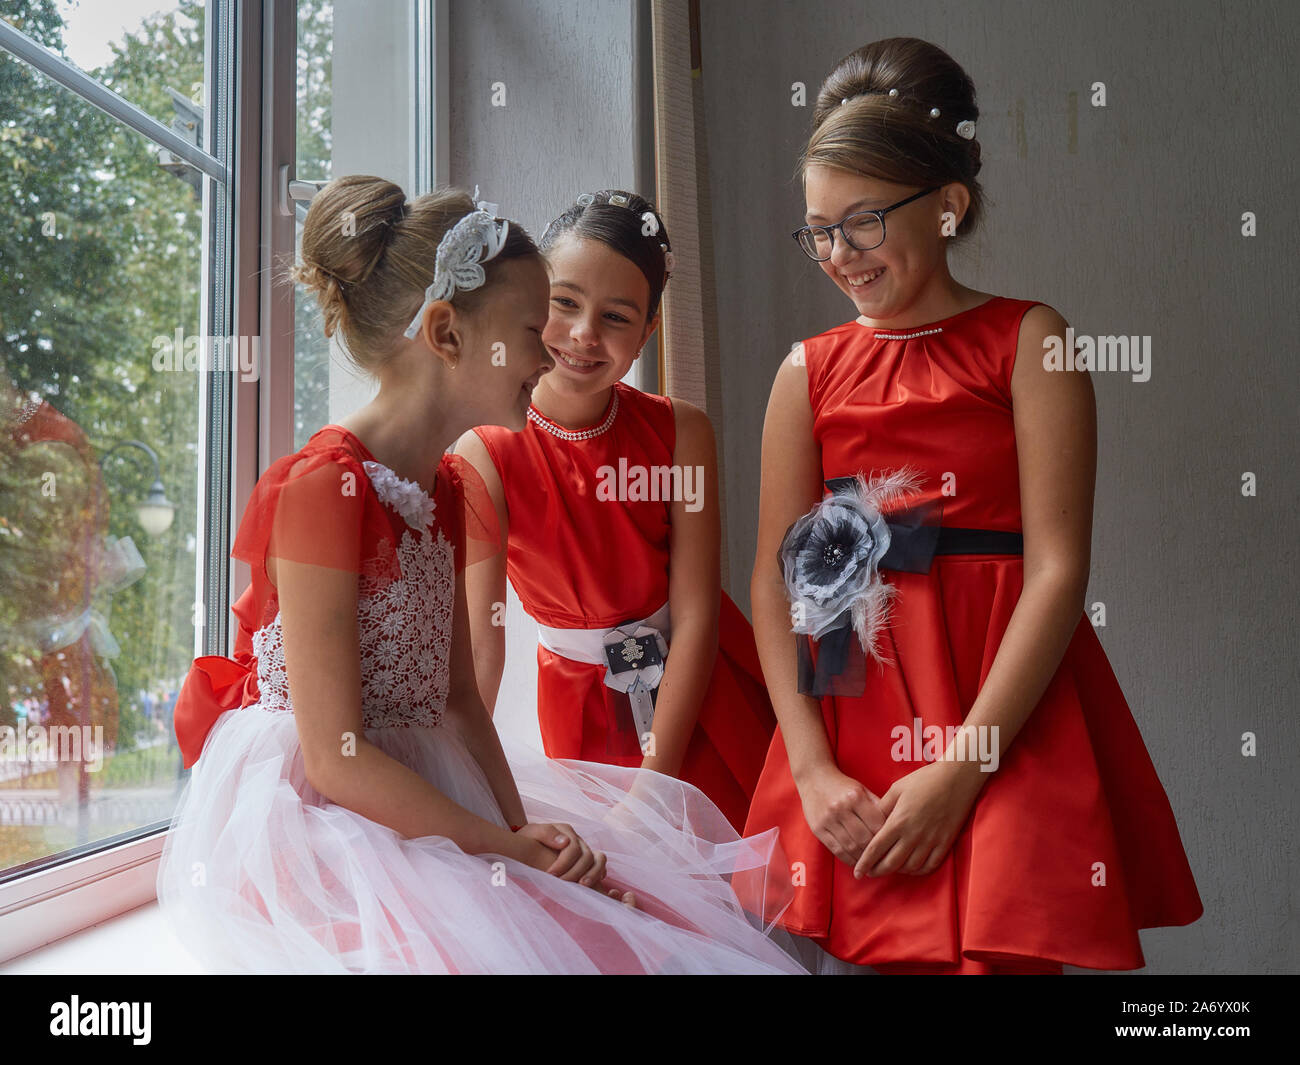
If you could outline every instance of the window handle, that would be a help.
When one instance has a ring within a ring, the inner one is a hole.
[[[291,169],[289,163],[279,167],[279,210],[282,215],[305,217],[306,206],[318,191],[324,187],[327,182],[298,180],[290,177]]]

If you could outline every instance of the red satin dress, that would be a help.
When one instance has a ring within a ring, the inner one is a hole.
[[[1204,912],[1171,808],[1109,662],[1087,617],[1082,615],[1059,669],[973,805],[971,815],[939,869],[926,876],[899,874],[859,880],[814,837],[805,820],[778,728],[751,808],[746,833],[779,826],[783,849],[802,875],[782,923],[842,960],[893,972],[1060,971],[1060,964],[1126,971],[1145,965],[1137,929],[1189,924]],[[1022,317],[1035,302],[997,297],[958,315],[901,332],[877,330],[856,320],[804,341],[809,393],[825,479],[910,465],[926,478],[919,502],[940,501],[944,527],[1021,532],[1021,517],[1010,383]],[[885,572],[900,591],[880,650],[891,666],[868,662],[862,697],[821,699],[826,730],[838,767],[878,796],[922,762],[894,760],[902,731],[961,724],[988,674],[1023,585],[1022,555],[939,555],[927,573]]]
[[[476,428],[500,475],[510,518],[506,572],[527,613],[545,627],[605,629],[650,616],[669,599],[670,507],[669,501],[597,499],[601,466],[672,466],[676,428],[671,401],[619,383],[615,387],[619,407],[608,430],[574,442],[554,436],[532,419],[519,434],[497,427]],[[703,791],[740,831],[775,727],[750,624],[724,591],[721,596],[718,655],[679,776]],[[639,767],[642,756],[627,697],[604,684],[606,667],[568,659],[538,644],[538,710],[541,735],[547,756]],[[593,429],[605,422],[615,400],[611,404]]]

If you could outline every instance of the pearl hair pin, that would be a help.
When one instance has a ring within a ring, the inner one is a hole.
[[[675,268],[676,263],[675,256],[664,241],[659,241],[659,246],[664,255],[666,277],[664,281],[668,280]],[[623,207],[629,210],[633,210],[628,196],[617,192],[610,195],[606,203],[615,206]],[[575,204],[584,209],[591,206],[597,202],[594,193],[583,193],[576,198]],[[652,233],[657,233],[659,228],[657,220],[651,211],[642,213],[642,219],[652,221],[654,225]]]
[[[966,140],[973,140],[976,135],[976,121],[967,119],[958,123],[955,128],[957,135]],[[851,97],[842,98],[840,106],[845,106],[853,99],[867,95],[886,95],[890,98],[896,100],[900,98],[900,91],[896,88],[890,88],[887,93],[861,93]],[[939,107],[931,107],[928,112],[928,116],[932,119],[940,118],[942,113]]]

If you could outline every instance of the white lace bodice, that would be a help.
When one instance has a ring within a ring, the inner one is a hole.
[[[450,676],[449,663],[455,584],[452,546],[434,521],[434,501],[416,484],[399,477],[387,467],[369,461],[363,464],[379,499],[403,518],[407,525],[394,552],[390,542],[381,542],[378,557],[365,565],[359,579],[358,624],[360,638],[363,722],[366,728],[429,726],[438,724],[445,708]],[[257,663],[261,707],[273,711],[292,712],[285,663],[280,616],[278,611],[272,622],[253,633],[252,644]],[[387,561],[395,556],[399,569]]]

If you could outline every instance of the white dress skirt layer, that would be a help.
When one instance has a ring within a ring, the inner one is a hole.
[[[806,972],[773,938],[787,939],[742,908],[728,880],[734,874],[745,876],[752,907],[755,888],[776,899],[790,896],[789,877],[773,831],[743,840],[695,787],[661,774],[585,762],[550,760],[528,748],[507,744],[507,754],[530,822],[564,822],[607,857],[608,885],[636,891],[642,909],[635,910],[597,890],[562,880],[503,856],[466,854],[447,837],[408,838],[324,798],[307,783],[293,715],[255,705],[226,712],[216,721],[180,800],[163,852],[157,882],[159,902],[180,940],[210,971],[256,973],[501,973],[799,974]],[[366,738],[467,809],[496,824],[506,825],[486,779],[449,718],[436,726],[367,728]]]

